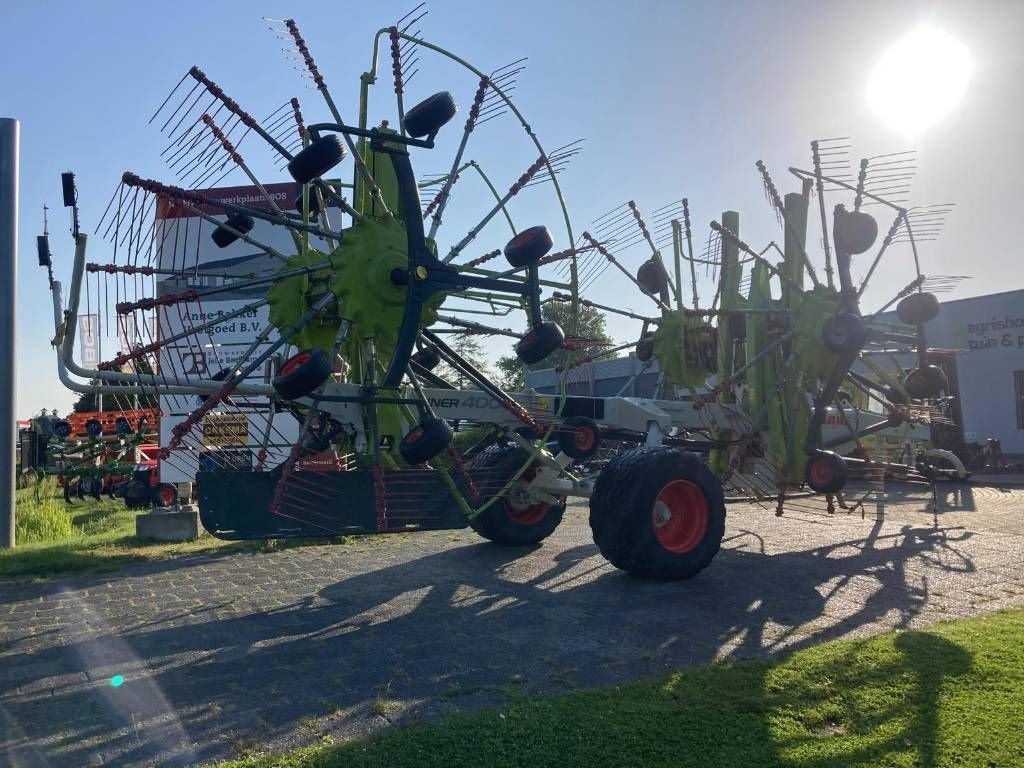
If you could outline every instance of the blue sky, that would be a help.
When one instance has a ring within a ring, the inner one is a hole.
[[[633,197],[647,211],[687,195],[701,240],[708,222],[726,208],[741,210],[744,238],[759,246],[781,234],[762,196],[753,163],[764,158],[785,191],[796,188],[784,168],[809,163],[808,141],[818,136],[853,136],[855,157],[909,148],[919,151],[914,202],[958,202],[943,237],[925,251],[925,273],[974,275],[949,298],[1017,288],[1023,283],[1015,262],[1019,175],[1024,165],[1020,134],[1024,65],[1019,39],[1024,27],[1024,5],[1012,2],[779,2],[521,2],[512,3],[434,2],[422,24],[423,35],[488,71],[523,56],[530,58],[513,96],[548,149],[584,136],[587,144],[562,179],[577,232],[611,207]],[[66,212],[60,207],[59,172],[72,168],[78,176],[84,228],[91,232],[124,169],[171,181],[158,159],[163,137],[145,121],[190,65],[197,64],[258,117],[298,94],[310,120],[327,117],[315,91],[308,89],[261,18],[295,16],[345,116],[355,115],[359,76],[368,66],[372,33],[407,12],[414,2],[280,4],[247,2],[149,4],[117,2],[40,4],[7,0],[0,40],[8,65],[0,76],[0,114],[22,120],[18,412],[23,418],[43,407],[67,410],[74,397],[58,385],[49,340],[52,334],[44,273],[34,264],[43,203],[51,206],[51,238],[59,276],[67,280],[71,254]],[[949,31],[969,47],[976,69],[962,105],[938,125],[912,142],[889,131],[867,107],[863,89],[874,62],[892,41],[923,22]],[[490,174],[507,185],[532,159],[514,126],[493,121],[475,150]],[[410,101],[447,87],[467,106],[475,84],[462,74],[431,61],[410,85]],[[882,267],[866,304],[882,301],[909,279],[905,254]],[[552,219],[550,192],[542,188],[517,203],[523,225]],[[640,309],[644,306],[606,274],[593,297]],[[440,171],[450,156],[441,149],[436,156],[413,158],[421,172]],[[473,217],[471,194],[448,223],[454,235]],[[386,67],[373,96],[384,117],[390,88]],[[268,181],[281,180],[268,161],[253,159]],[[103,248],[96,237],[90,257],[104,262]],[[615,325],[614,334],[625,341],[635,329]]]

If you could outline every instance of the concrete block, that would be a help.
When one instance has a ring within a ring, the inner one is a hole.
[[[198,511],[193,508],[184,508],[179,510],[161,509],[149,513],[141,514],[136,517],[136,537],[164,541],[193,541],[199,537],[200,527]]]

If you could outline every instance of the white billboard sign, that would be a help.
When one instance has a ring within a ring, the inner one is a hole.
[[[78,319],[79,323],[78,332],[80,344],[80,356],[83,367],[90,369],[96,369],[99,362],[99,332],[100,326],[98,314],[80,315]]]
[[[193,210],[163,200],[156,210],[157,268],[176,270],[182,276],[157,282],[157,296],[217,286],[229,281],[280,269],[281,261],[240,239],[221,249],[211,238],[214,226]],[[235,408],[213,409],[209,424],[197,425],[190,435],[191,450],[174,452],[159,468],[162,483],[192,480],[197,469],[216,466],[249,467],[269,434],[269,467],[283,460],[298,435],[298,423],[287,413],[276,414],[268,426],[265,408],[245,409],[246,421],[227,419],[227,411]],[[269,325],[269,307],[263,306],[227,319],[161,348],[158,361],[160,371],[180,380],[209,378],[226,368],[233,367],[258,334]],[[213,294],[208,299],[158,308],[156,315],[156,331],[160,338],[168,338],[231,314],[265,295],[270,284]],[[163,447],[170,443],[173,429],[201,402],[197,397],[161,396],[160,442]],[[200,191],[207,199],[262,209],[270,207],[256,187],[231,187]],[[294,254],[295,244],[288,230],[257,218],[249,236],[286,254]],[[299,189],[293,182],[265,186],[282,210],[291,210]],[[269,380],[269,362],[252,373],[248,380],[263,382]],[[227,217],[220,208],[209,206],[204,212],[222,221]],[[249,358],[250,362],[277,337],[273,333],[265,344]],[[243,446],[239,438],[247,429],[249,439]],[[327,248],[326,244],[312,239],[311,246]],[[246,402],[260,406],[259,399],[249,398]],[[332,221],[339,221],[335,210]]]

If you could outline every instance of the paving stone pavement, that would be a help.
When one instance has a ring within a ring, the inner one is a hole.
[[[130,766],[203,764],[256,748],[283,748],[313,742],[325,733],[343,739],[454,710],[496,704],[517,692],[556,692],[609,684],[708,660],[773,654],[839,637],[862,636],[893,628],[922,627],[939,620],[1024,604],[1024,490],[959,486],[942,488],[936,513],[927,490],[889,487],[884,497],[872,489],[853,495],[864,506],[827,516],[819,500],[800,502],[782,519],[755,505],[731,504],[724,548],[709,569],[689,582],[661,584],[637,581],[608,566],[591,542],[585,506],[571,506],[560,529],[537,549],[501,549],[463,531],[366,538],[352,544],[188,557],[131,566],[113,574],[79,576],[46,583],[0,582],[0,766]]]

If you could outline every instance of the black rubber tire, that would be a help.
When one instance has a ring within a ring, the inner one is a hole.
[[[565,509],[565,501],[558,505],[537,504],[525,510],[517,510],[507,494],[470,520],[470,527],[482,537],[502,546],[522,546],[536,544],[551,535],[561,522]],[[528,460],[529,456],[523,449],[513,445],[492,445],[478,454],[470,469],[470,475],[485,476],[487,481],[477,480],[478,488],[483,492],[489,489],[491,494],[499,492],[507,482]],[[525,475],[532,470],[527,468]]]
[[[822,450],[809,457],[805,465],[805,482],[814,492],[824,494],[835,494],[842,490],[848,480],[848,473],[846,465],[842,458],[834,452]]]
[[[557,442],[559,449],[572,458],[580,461],[588,459],[596,455],[600,448],[600,431],[597,424],[591,419],[584,417],[572,417],[564,420],[557,430]]]
[[[309,213],[311,219],[319,214],[320,210],[318,196],[311,190],[308,197]],[[293,203],[294,208],[300,215],[303,213],[302,200],[301,185],[300,190]]]
[[[908,397],[895,387],[886,387],[883,395],[890,403],[898,405],[905,405],[908,401]]]
[[[598,476],[590,502],[590,524],[595,542],[604,557],[614,566],[638,577],[657,580],[677,580],[691,578],[709,565],[719,550],[724,533],[726,511],[721,481],[699,456],[667,446],[650,446],[629,449],[612,458]],[[683,480],[696,487],[704,499],[707,514],[705,529],[696,545],[685,552],[673,552],[663,546],[657,534],[654,519],[655,504],[661,492],[674,480]]]
[[[307,184],[316,179],[321,177],[331,169],[340,163],[345,158],[345,147],[336,135],[330,134],[321,137],[312,142],[296,154],[288,164],[288,170],[293,179],[300,184]]]
[[[643,291],[652,296],[656,296],[660,294],[668,288],[668,276],[661,262],[656,259],[651,258],[639,266],[636,277],[638,283]]]
[[[456,114],[458,108],[451,94],[445,90],[434,94],[415,105],[405,113],[403,125],[406,133],[413,138],[422,138],[434,134]]]
[[[422,349],[410,356],[410,362],[415,363],[424,370],[431,371],[435,369],[441,362],[440,356],[434,349]]]
[[[556,322],[548,321],[534,328],[528,333],[516,344],[515,349],[517,356],[521,362],[527,365],[533,365],[542,361],[562,346],[565,338],[564,332]]]
[[[152,504],[156,507],[167,507],[177,502],[177,489],[173,484],[167,483],[160,483],[152,488],[151,497]],[[171,503],[165,503],[169,499]]]
[[[940,306],[938,299],[934,294],[923,292],[917,292],[905,297],[897,305],[896,311],[901,322],[911,325],[918,325],[926,323],[933,319],[939,314]]]
[[[125,437],[133,432],[130,422],[126,417],[120,416],[115,419],[115,429],[118,436]]]
[[[931,399],[939,397],[948,388],[948,380],[942,369],[935,365],[928,365],[911,370],[906,376],[903,382],[904,387],[912,399]]]
[[[146,507],[151,505],[151,494],[149,486],[141,482],[132,480],[128,483],[124,491],[124,496],[125,504],[128,509],[137,509]]]
[[[273,386],[280,397],[287,400],[293,400],[309,395],[317,389],[328,379],[332,372],[332,366],[327,354],[320,348],[312,348],[298,353],[284,362],[273,381]]]
[[[61,420],[54,423],[52,427],[54,436],[61,440],[66,440],[71,434],[71,427],[69,422],[65,420]]]
[[[102,424],[99,419],[92,418],[86,421],[85,428],[88,435],[93,438],[98,438],[102,436]]]
[[[453,430],[446,420],[434,418],[426,418],[404,436],[399,444],[399,452],[405,462],[411,465],[419,465],[428,461],[447,449],[451,442],[453,434]]]
[[[91,479],[87,494],[97,501],[100,501],[102,492],[103,485],[102,478],[98,477],[95,477]]]
[[[635,353],[638,360],[642,362],[649,362],[654,356],[654,338],[653,334],[648,334],[639,340],[635,348]]]
[[[73,498],[71,482],[69,478],[64,478],[63,487],[63,497],[66,502],[70,504],[74,503],[73,502]]]
[[[219,248],[224,248],[230,245],[234,242],[239,239],[239,236],[224,227],[229,227],[243,234],[247,234],[255,227],[255,221],[251,216],[244,214],[232,214],[226,220],[223,225],[219,225],[211,234],[211,238]]]
[[[847,211],[836,218],[834,223],[833,236],[837,251],[853,255],[864,253],[873,245],[877,238],[878,232],[878,225],[873,216],[862,211]]]
[[[863,348],[866,341],[866,329],[862,319],[856,314],[845,312],[840,312],[829,317],[825,322],[822,328],[821,335],[822,341],[826,349],[835,354],[846,354],[858,351]]]
[[[553,239],[546,226],[541,225],[525,229],[509,240],[504,249],[504,255],[509,264],[515,268],[519,268],[531,266],[548,253],[553,246]]]

